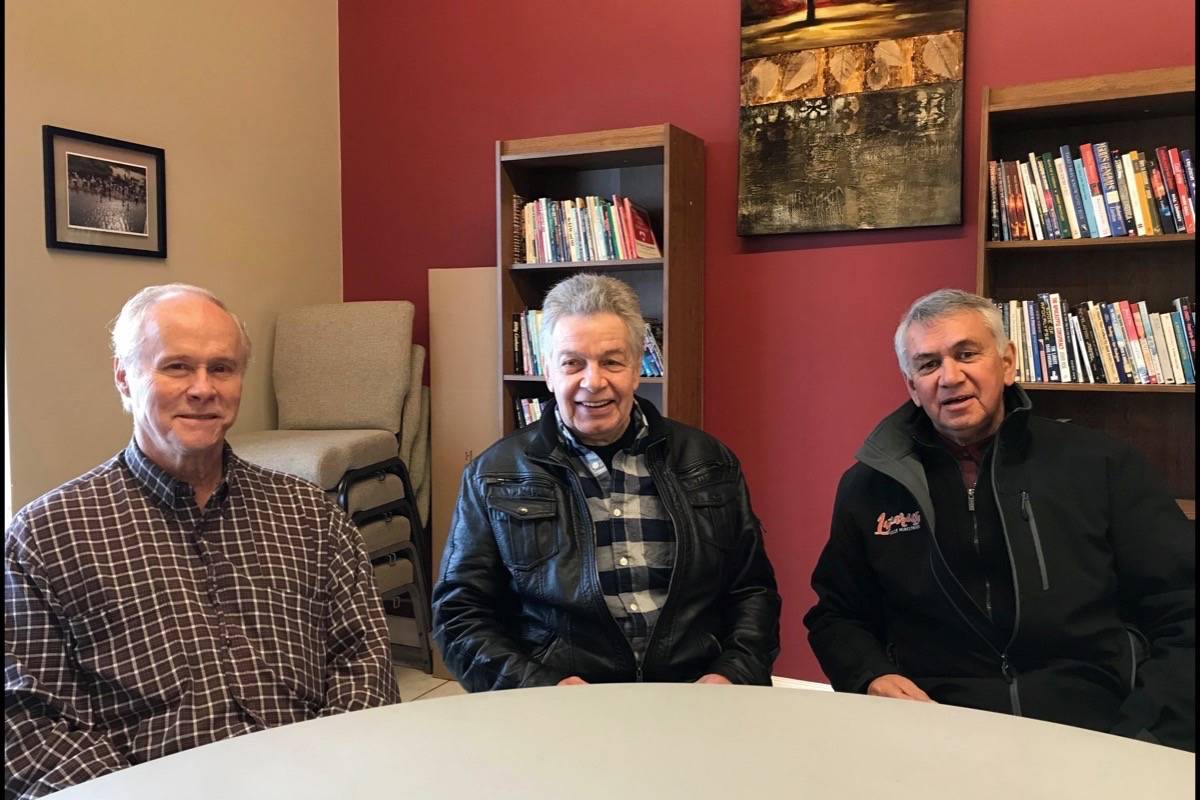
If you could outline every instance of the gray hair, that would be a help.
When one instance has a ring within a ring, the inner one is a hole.
[[[998,353],[1003,354],[1008,342],[1000,310],[989,300],[979,295],[956,289],[940,289],[917,299],[902,317],[894,335],[894,348],[901,372],[907,377],[911,377],[905,348],[908,329],[912,323],[927,323],[966,311],[976,312],[982,317],[993,336]]]
[[[137,373],[140,369],[141,346],[144,340],[144,327],[147,315],[158,303],[180,296],[196,296],[207,300],[228,314],[234,321],[239,331],[244,358],[243,368],[249,363],[251,352],[251,341],[244,322],[210,291],[196,286],[182,283],[148,286],[141,290],[127,301],[111,325],[111,345],[113,356],[122,363],[127,371]],[[123,405],[128,412],[131,408],[129,399],[122,396]]]
[[[583,316],[608,313],[614,314],[621,319],[627,330],[627,338],[631,356],[636,358],[642,353],[645,339],[645,325],[637,295],[629,285],[613,277],[581,272],[554,285],[543,301],[540,341],[541,352],[549,356],[552,352],[554,326],[564,317],[578,315]]]

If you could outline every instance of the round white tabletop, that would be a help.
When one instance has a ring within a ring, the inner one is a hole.
[[[695,685],[621,684],[508,691],[422,701],[325,718],[221,741],[111,774],[54,795],[59,800],[183,800],[415,798],[560,798],[610,800],[622,798],[808,798],[1029,800],[1033,798],[1194,798],[1194,754],[1061,725],[954,707],[799,689]]]

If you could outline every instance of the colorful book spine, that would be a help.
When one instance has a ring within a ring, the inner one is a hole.
[[[1113,302],[1114,307],[1118,310],[1121,326],[1119,335],[1124,335],[1127,350],[1136,374],[1137,382],[1143,384],[1150,384],[1149,372],[1143,360],[1142,353],[1135,324],[1132,316],[1130,304],[1125,299]]]
[[[990,241],[1001,241],[1007,239],[1007,233],[1002,230],[1001,210],[999,200],[1000,193],[999,188],[998,166],[997,161],[991,160],[988,163],[990,210]]]
[[[1186,336],[1181,315],[1177,312],[1168,312],[1175,337],[1175,343],[1184,375],[1184,381],[1188,384],[1195,384],[1194,364]]]
[[[1018,183],[1020,187],[1020,192],[1019,196],[1024,205],[1029,226],[1030,239],[1042,240],[1047,238],[1043,227],[1041,207],[1036,186],[1030,173],[1028,164],[1018,161],[1013,164],[1018,176]]]
[[[1102,235],[1098,228],[1095,208],[1088,184],[1083,164],[1081,159],[1075,158],[1073,162],[1073,169],[1080,195],[1089,233],[1089,238],[1098,238]]]
[[[1136,231],[1139,236],[1145,236],[1150,234],[1150,227],[1145,217],[1145,211],[1140,204],[1134,172],[1134,151],[1120,153],[1118,176],[1125,178],[1126,194],[1129,198],[1129,210],[1133,215]]]
[[[1129,191],[1129,182],[1125,175],[1124,162],[1121,152],[1114,148],[1111,152],[1113,170],[1127,235],[1140,235],[1137,228],[1135,211]]]
[[[1036,183],[1044,212],[1044,227],[1047,233],[1046,239],[1062,239],[1065,226],[1065,219],[1061,228],[1051,190],[1045,165],[1037,155],[1031,152],[1028,156],[1030,164],[1030,170]]]
[[[1116,364],[1112,344],[1105,329],[1104,322],[1099,304],[1089,300],[1086,304],[1088,316],[1093,334],[1101,359],[1106,382],[1112,384],[1121,383],[1121,374]]]
[[[1195,232],[1194,206],[1183,170],[1178,148],[1172,147],[1167,150],[1173,178],[1179,198],[1186,232],[1190,234]]]
[[[1121,324],[1119,320],[1119,312],[1115,312],[1110,303],[1100,302],[1098,306],[1102,319],[1105,334],[1109,341],[1115,366],[1121,383],[1134,383],[1132,364],[1128,361],[1123,341],[1118,334]]]
[[[1093,238],[1092,227],[1086,210],[1075,164],[1075,160],[1072,158],[1069,146],[1063,145],[1059,147],[1062,159],[1062,167],[1066,180],[1065,180],[1070,196],[1070,200],[1078,226],[1081,238]]]
[[[1147,221],[1147,228],[1155,235],[1161,235],[1165,232],[1158,214],[1158,208],[1150,184],[1145,153],[1138,151],[1133,158],[1133,166],[1139,193],[1139,202],[1142,206],[1143,214]]]
[[[1058,185],[1063,195],[1063,202],[1072,238],[1089,238],[1084,235],[1080,222],[1081,206],[1077,210],[1070,192],[1070,184],[1069,177],[1066,171],[1066,162],[1060,157],[1054,157],[1053,162]]]
[[[1180,150],[1180,156],[1189,191],[1189,196],[1192,198],[1194,211],[1196,194],[1195,177],[1195,171],[1194,164],[1190,150],[1185,148]]]
[[[1190,305],[1190,298],[1184,297],[1175,298],[1172,302],[1174,309],[1180,314],[1182,318],[1190,352],[1194,354],[1196,351],[1196,344],[1194,328],[1194,322]]]
[[[1133,309],[1135,313],[1135,322],[1138,323],[1139,336],[1143,337],[1148,353],[1152,375],[1156,378],[1156,382],[1161,384],[1166,382],[1166,374],[1163,368],[1150,321],[1148,309],[1145,301],[1138,301]]]
[[[1170,199],[1166,189],[1161,170],[1156,160],[1147,159],[1147,167],[1150,178],[1151,189],[1154,197],[1160,220],[1164,233],[1176,233],[1180,231],[1176,226],[1175,218],[1172,212]]]
[[[1162,315],[1156,312],[1151,312],[1149,316],[1153,337],[1160,356],[1160,360],[1164,377],[1164,382],[1168,384],[1177,384],[1182,376],[1181,368],[1177,368],[1176,362],[1172,360],[1171,351],[1167,343],[1162,324]]]
[[[1174,223],[1178,233],[1186,232],[1182,207],[1171,167],[1168,150],[1166,147],[1157,147],[1155,151],[1156,161],[1159,167],[1169,200]]]
[[[1085,144],[1081,149],[1084,153],[1094,152],[1094,164],[1097,171],[1105,203],[1106,213],[1113,237],[1126,236],[1128,232],[1126,226],[1119,193],[1115,177],[1111,155],[1107,143],[1098,141],[1094,146]],[[1084,161],[1087,166],[1088,159],[1085,154]]]
[[[1022,301],[1024,311],[1023,316],[1025,322],[1030,362],[1030,367],[1028,371],[1031,376],[1030,380],[1037,382],[1044,382],[1044,373],[1041,366],[1042,362],[1041,348],[1037,332],[1036,315],[1036,302],[1028,300]]]
[[[1187,383],[1183,369],[1179,351],[1176,342],[1174,330],[1171,320],[1171,312],[1164,312],[1156,316],[1162,335],[1161,347],[1166,350],[1173,371],[1175,384],[1180,385]]]
[[[1052,314],[1048,293],[1037,293],[1037,303],[1035,307],[1038,319],[1038,330],[1041,342],[1044,346],[1045,358],[1045,380],[1052,382],[1062,382],[1058,349],[1054,334]]]
[[[1057,221],[1060,227],[1060,238],[1078,238],[1070,227],[1067,206],[1070,198],[1064,194],[1065,188],[1059,183],[1057,171],[1051,153],[1042,153],[1040,158],[1046,177],[1047,184],[1054,207]]]
[[[1064,321],[1063,304],[1060,295],[1056,293],[1049,293],[1048,298],[1053,333],[1058,357],[1060,380],[1065,383],[1073,381],[1072,376],[1073,372],[1070,354],[1070,345]]]

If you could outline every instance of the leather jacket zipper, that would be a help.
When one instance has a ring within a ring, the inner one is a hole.
[[[667,595],[661,611],[646,643],[644,651],[645,657],[649,656],[652,646],[665,618],[667,610],[670,606],[677,572],[682,544],[679,521],[671,506],[679,500],[674,495],[674,486],[669,484],[654,453],[647,450],[647,464],[663,502],[663,506],[671,520],[675,535],[675,544],[671,575],[668,582]],[[643,681],[643,668],[645,659],[637,659],[636,679],[639,683]],[[671,494],[671,502],[667,502],[665,494]]]

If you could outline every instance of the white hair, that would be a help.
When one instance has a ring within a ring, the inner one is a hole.
[[[610,313],[620,318],[626,328],[628,345],[631,356],[636,359],[642,353],[645,339],[645,325],[637,295],[629,285],[613,277],[587,273],[580,273],[564,280],[555,285],[543,300],[540,351],[549,357],[552,353],[554,327],[564,316],[583,316]]]
[[[906,377],[911,377],[910,366],[907,361],[906,344],[908,328],[914,323],[928,323],[960,312],[971,311],[980,314],[993,336],[998,353],[1004,354],[1008,341],[999,309],[987,298],[958,289],[940,289],[917,299],[902,317],[894,335],[894,348],[901,372]]]

